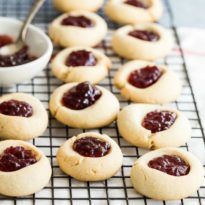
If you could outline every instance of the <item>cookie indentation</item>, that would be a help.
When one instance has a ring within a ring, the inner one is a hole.
[[[78,16],[72,16],[70,15],[68,16],[61,21],[61,24],[65,26],[73,26],[85,28],[89,27],[93,27],[94,25],[93,21],[90,19],[82,15]],[[83,39],[83,36],[82,37]]]
[[[160,77],[161,77],[162,73],[157,66],[146,66],[146,67],[136,70],[130,73],[129,77],[128,78],[128,82],[132,85],[138,88],[146,88],[152,85],[156,82],[157,82]]]
[[[95,56],[92,52],[84,50],[77,50],[79,51],[74,51],[70,53],[66,60],[66,65],[69,66],[77,67],[78,66],[95,66],[97,62],[97,60]]]
[[[156,33],[152,31],[144,30],[132,30],[134,31],[130,31],[128,34],[128,35],[138,39],[146,41],[155,42],[159,40],[160,38],[160,36]]]
[[[17,146],[15,147],[11,146],[4,150],[4,151],[0,156],[0,171],[6,172],[10,172],[18,170],[33,164],[37,162],[37,160],[35,154],[30,150],[28,150],[21,146]]]
[[[62,104],[66,107],[75,110],[81,110],[86,108],[92,105],[101,97],[102,93],[97,87],[92,85],[88,82],[84,82],[82,83],[81,83],[76,86],[75,86],[70,89],[65,93],[64,94],[62,100]]]
[[[159,111],[155,110],[157,111],[149,112],[144,118],[142,124],[143,127],[149,130],[153,133],[154,133],[166,130],[170,128],[174,123],[177,117],[176,113],[169,111]]]
[[[32,106],[27,103],[22,101],[14,100],[13,99],[11,100],[2,102],[0,105],[0,113],[6,115],[12,116],[27,117],[31,117],[33,113],[33,109]]]
[[[156,169],[160,171],[164,172],[170,175],[177,176],[183,176],[188,174],[190,170],[190,166],[181,158],[179,156],[173,155],[163,155],[163,156],[155,158],[149,161],[148,166],[151,168]]]
[[[128,4],[129,4],[129,5],[141,8],[145,9],[149,8],[141,1],[137,0],[127,0],[123,3]]]
[[[107,142],[98,138],[92,137],[84,137],[75,141],[73,145],[73,149],[81,155],[87,157],[102,157],[108,154],[111,148],[111,145]]]

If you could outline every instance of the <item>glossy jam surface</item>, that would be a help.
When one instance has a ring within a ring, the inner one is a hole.
[[[128,4],[129,4],[129,5],[141,8],[145,9],[148,8],[142,1],[138,0],[127,0],[123,3]]]
[[[2,102],[0,105],[0,113],[6,115],[12,116],[27,117],[31,117],[33,113],[33,109],[32,106],[25,102],[14,100],[13,99],[11,100]]]
[[[153,133],[154,133],[166,130],[170,128],[174,123],[177,117],[176,113],[169,111],[159,111],[155,110],[157,111],[150,112],[147,114],[143,120],[142,125],[145,128],[149,130]]]
[[[66,60],[66,65],[69,66],[77,67],[78,66],[95,66],[97,62],[97,60],[92,52],[84,50],[77,50],[79,51],[74,51],[71,53],[70,54]]]
[[[188,174],[190,170],[190,166],[181,158],[179,156],[173,155],[163,155],[163,156],[155,158],[150,161],[149,160],[148,166],[151,168],[156,169],[160,171],[164,172],[170,175],[177,176],[183,176]]]
[[[81,15],[82,16],[71,16],[71,15],[67,17],[62,20],[61,24],[65,26],[73,26],[85,28],[89,27],[93,27],[94,25],[93,21],[90,19],[86,17]],[[83,36],[82,37],[83,39]]]
[[[129,77],[128,78],[128,82],[132,85],[138,88],[146,88],[152,85],[160,78],[162,74],[158,67],[154,66],[146,66],[146,67],[136,70],[130,73]]]
[[[7,35],[0,35],[0,48],[6,45],[13,43],[13,41],[12,37],[11,37]]]
[[[73,145],[73,149],[81,155],[87,157],[102,157],[106,155],[107,155],[111,148],[111,145],[107,142],[98,138],[92,137],[83,137],[85,138],[81,138],[75,141]]]
[[[130,32],[129,31],[128,35],[138,39],[146,41],[155,42],[159,40],[160,36],[156,33],[152,31],[144,30],[134,30]]]
[[[8,148],[4,150],[4,151],[0,156],[0,171],[6,172],[10,172],[18,170],[33,164],[37,162],[37,160],[35,154],[30,150],[28,150],[21,146],[18,146],[14,147],[12,146]]]
[[[92,105],[101,97],[102,93],[97,87],[92,85],[88,82],[84,82],[79,84],[78,85],[73,87],[70,89],[65,93],[64,94],[62,99],[62,103],[64,106],[74,110],[79,110],[84,109]]]
[[[0,55],[0,67],[9,67],[25,64],[32,61],[36,59],[36,57],[35,56],[31,56],[28,51],[28,46],[25,46],[22,48],[17,52],[11,55]]]

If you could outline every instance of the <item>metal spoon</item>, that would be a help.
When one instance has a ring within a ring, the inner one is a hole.
[[[45,1],[46,0],[36,0],[36,1],[32,7],[26,19],[23,24],[19,34],[19,36],[15,42],[11,44],[6,45],[0,48],[0,55],[11,55],[15,53],[20,50],[20,49],[26,45],[25,41],[28,29],[29,24],[31,23],[36,14],[39,10]]]

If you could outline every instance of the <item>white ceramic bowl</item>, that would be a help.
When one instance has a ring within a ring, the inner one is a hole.
[[[26,42],[29,47],[29,52],[33,55],[37,57],[37,59],[28,63],[22,65],[11,67],[0,67],[0,86],[3,87],[11,86],[18,83],[28,80],[32,78],[45,68],[49,61],[52,54],[53,48],[53,46],[50,39],[49,38],[43,31],[38,28],[31,25],[30,24],[26,40]],[[5,34],[10,36],[16,39],[19,33],[20,29],[22,23],[21,22],[14,19],[4,17],[0,17],[0,35]]]

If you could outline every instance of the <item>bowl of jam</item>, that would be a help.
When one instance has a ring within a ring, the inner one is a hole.
[[[40,29],[34,26],[30,25],[28,31],[26,38],[26,45],[16,52],[9,55],[0,55],[0,87],[6,87],[14,85],[18,83],[21,83],[34,77],[46,67],[51,57],[53,49],[52,43],[48,36]],[[0,32],[0,47],[2,47],[16,41],[21,28],[22,22],[11,18],[4,17],[0,17],[0,23],[1,27]]]

